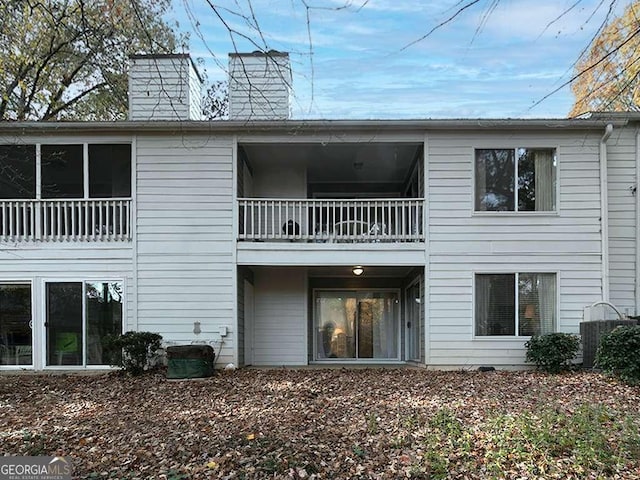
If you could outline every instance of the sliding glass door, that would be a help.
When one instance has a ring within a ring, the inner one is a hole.
[[[122,282],[101,281],[99,282],[54,282],[46,283],[46,362],[48,366],[63,366],[105,365],[109,363],[104,351],[103,344],[106,336],[122,333],[122,317],[123,313]]]
[[[368,359],[399,359],[398,295],[397,291],[337,291],[323,290],[315,292],[315,340],[317,360],[341,359],[345,360]]]
[[[31,285],[16,283],[12,284],[2,283],[0,287],[0,365],[32,365],[33,361],[32,348],[33,343],[32,328],[32,316]]]

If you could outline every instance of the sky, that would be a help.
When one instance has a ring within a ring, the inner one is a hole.
[[[480,0],[422,40],[428,32],[454,15],[467,1],[449,0],[173,0],[173,10],[167,14],[168,20],[177,22],[179,30],[189,34],[189,51],[211,81],[227,79],[228,52],[251,52],[261,48],[290,52],[293,78],[292,118],[299,119],[534,118],[565,118],[574,102],[570,87],[559,88],[574,75],[573,65],[603,22],[612,0]],[[626,3],[614,1],[614,12],[621,11]],[[220,17],[215,14],[210,4],[216,5]]]

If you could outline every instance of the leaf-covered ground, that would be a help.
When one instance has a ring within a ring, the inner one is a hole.
[[[623,385],[593,372],[552,376],[531,372],[438,372],[415,369],[332,369],[280,370],[243,370],[198,381],[168,381],[160,374],[132,378],[117,374],[91,376],[69,375],[0,375],[0,449],[4,455],[60,455],[72,458],[77,478],[149,478],[172,479],[205,478],[318,478],[329,479],[366,478],[515,478],[609,478],[640,479],[640,388]]]

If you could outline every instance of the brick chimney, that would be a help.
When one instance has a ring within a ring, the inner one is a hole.
[[[229,120],[282,120],[290,118],[290,98],[292,81],[289,54],[272,50],[268,52],[238,53],[229,54]]]
[[[165,54],[161,55],[134,55],[130,57],[129,76],[129,120],[138,121],[160,120],[169,121],[202,120],[202,108],[201,93],[203,81],[189,55],[185,54]]]

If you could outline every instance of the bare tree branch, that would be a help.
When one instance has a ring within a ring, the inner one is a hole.
[[[481,0],[471,0],[458,9],[455,13],[445,20],[441,22],[435,26],[425,34],[419,38],[409,43],[402,47],[399,51],[401,52],[420,42],[424,40],[430,36],[436,31],[446,25],[450,23],[463,13],[467,9],[476,4]]]

